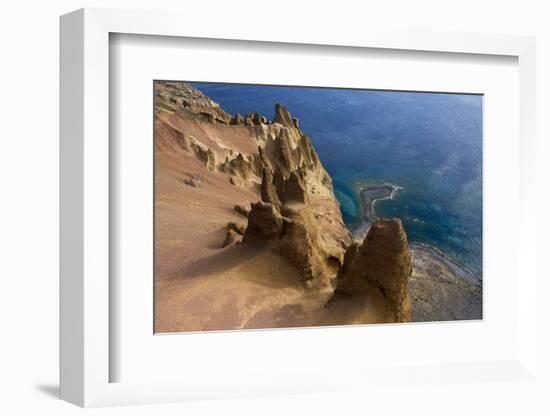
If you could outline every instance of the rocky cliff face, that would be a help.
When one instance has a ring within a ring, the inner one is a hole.
[[[228,227],[219,245],[224,250],[228,250],[242,239],[243,245],[269,250],[282,258],[297,271],[306,287],[332,292],[336,291],[350,295],[367,293],[370,288],[380,291],[394,312],[395,321],[410,320],[410,301],[406,289],[411,267],[406,236],[400,220],[379,220],[374,224],[363,242],[353,242],[350,233],[343,223],[338,204],[333,192],[331,179],[323,167],[308,136],[300,130],[299,123],[282,104],[276,104],[273,120],[257,113],[229,115],[214,102],[188,84],[177,82],[156,82],[155,86],[156,102],[156,129],[164,139],[155,143],[160,152],[179,152],[193,158],[217,178],[224,177],[227,185],[242,189],[242,193],[255,195],[249,207],[240,205],[234,209],[247,221],[242,230],[237,227]],[[233,211],[234,201],[228,209]]]
[[[262,169],[260,191],[261,202],[252,205],[247,229],[243,242],[257,245],[266,243],[299,271],[305,283],[310,286],[330,285],[335,276],[344,251],[342,244],[327,244],[319,234],[319,220],[315,216],[315,198],[317,192],[335,201],[330,178],[322,166],[309,139],[298,127],[298,120],[293,118],[284,106],[277,104],[273,121],[270,125],[270,133],[259,139],[258,159]],[[342,225],[341,217],[337,211],[332,213],[338,221],[336,227],[347,243],[349,239],[349,234]],[[262,117],[254,117],[253,121],[262,123]]]
[[[230,115],[221,109],[219,105],[199,91],[187,83],[175,81],[167,81],[165,82],[155,82],[155,95],[156,99],[155,106],[159,109],[176,113],[181,115],[211,122],[216,122],[224,124],[230,123],[231,119]]]
[[[378,219],[370,228],[362,244],[353,243],[346,252],[343,266],[340,271],[337,290],[348,294],[367,293],[370,288],[374,287],[380,290],[384,296],[394,307],[396,321],[410,321],[411,315],[411,303],[408,291],[408,281],[412,271],[411,261],[406,234],[399,219]]]

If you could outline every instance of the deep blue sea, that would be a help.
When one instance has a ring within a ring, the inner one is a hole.
[[[376,201],[376,214],[380,217],[397,217],[402,219],[409,240],[432,245],[476,273],[481,274],[482,266],[482,95],[473,95],[269,86],[193,83],[193,85],[218,103],[229,113],[258,112],[272,120],[276,101],[282,104],[300,121],[300,128],[310,136],[324,166],[332,177],[336,196],[339,200],[344,221],[350,228],[359,222],[360,214],[359,201],[351,186],[356,181],[371,183],[389,183],[403,187],[392,200]]]

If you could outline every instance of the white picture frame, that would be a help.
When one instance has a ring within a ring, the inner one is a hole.
[[[536,293],[535,246],[536,242],[535,191],[535,43],[534,38],[504,35],[417,32],[354,28],[330,36],[315,26],[303,33],[300,28],[280,30],[276,22],[250,27],[245,35],[235,31],[235,23],[221,19],[214,25],[205,26],[198,20],[188,19],[172,13],[125,11],[101,9],[82,9],[61,17],[61,285],[60,394],[63,399],[82,407],[179,401],[201,398],[235,397],[287,393],[316,392],[345,388],[342,378],[351,383],[367,384],[399,377],[419,380],[439,377],[477,382],[481,380],[475,374],[483,373],[485,378],[520,380],[534,376],[536,372]],[[178,381],[110,382],[110,363],[115,359],[110,348],[110,306],[109,211],[110,158],[109,152],[109,36],[114,33],[160,36],[272,42],[291,44],[436,52],[440,53],[498,55],[517,57],[519,67],[519,117],[520,215],[518,229],[518,270],[522,270],[521,284],[517,293],[518,344],[517,353],[505,360],[464,363],[442,363],[436,367],[419,364],[413,369],[378,368],[366,371],[335,370],[321,381],[315,374],[297,374],[284,368],[279,375],[245,382],[231,374],[220,374],[216,380],[192,377]]]

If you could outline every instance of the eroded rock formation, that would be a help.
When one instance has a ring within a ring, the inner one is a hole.
[[[379,289],[383,295],[394,307],[396,321],[409,321],[411,308],[409,295],[407,290],[409,277],[412,271],[411,262],[406,235],[400,219],[379,219],[373,223],[361,245],[353,244],[347,250],[344,259],[344,263],[339,273],[337,290],[349,294],[367,294],[373,287]]]
[[[225,238],[222,244],[222,248],[224,248],[237,243],[241,240],[241,236],[235,231],[232,229],[227,229]]]
[[[229,175],[235,176],[243,180],[247,181],[251,179],[257,175],[258,167],[254,157],[253,156],[245,157],[241,152],[237,156],[231,159],[229,155],[228,155],[223,163],[219,166],[219,170]]]
[[[306,203],[307,199],[307,195],[306,186],[303,179],[305,176],[304,170],[300,169],[292,172],[284,183],[283,186],[282,194],[285,202],[291,202]]]
[[[324,249],[315,222],[309,209],[304,206],[292,207],[287,205],[283,207],[284,222],[283,225],[283,232],[279,244],[279,249],[282,256],[291,264],[299,270],[304,280],[311,283],[323,283],[323,278],[330,279],[331,272],[329,262],[330,255]]]
[[[196,142],[195,138],[183,136],[184,146],[192,152],[198,160],[200,160],[208,170],[214,170],[216,167],[216,159],[215,155],[211,149],[206,148],[200,144]]]
[[[291,265],[299,271],[304,281],[309,285],[328,285],[336,276],[337,270],[334,259],[343,258],[344,250],[341,244],[328,244],[320,237],[321,221],[327,218],[315,215],[316,207],[308,195],[315,189],[324,189],[324,195],[335,201],[330,180],[327,173],[321,165],[308,137],[299,130],[297,122],[282,105],[277,104],[271,134],[261,140],[258,152],[258,159],[262,166],[260,191],[261,201],[252,205],[248,226],[244,239],[244,243],[269,245]],[[341,228],[342,234],[348,237],[341,221],[335,226]],[[261,121],[261,117],[254,116],[253,121]]]
[[[205,119],[211,122],[217,122],[227,124],[231,121],[231,116],[227,113],[215,102],[186,82],[170,81],[164,82],[155,82],[155,94],[156,96],[155,107],[181,114],[185,116]]]
[[[245,207],[247,206],[237,204],[237,205],[234,206],[234,210],[238,213],[245,217],[248,217],[250,213],[251,209],[250,207]]]
[[[286,127],[295,127],[291,116],[287,109],[283,106],[281,104],[277,103],[275,106],[275,116],[273,122],[281,124]]]
[[[244,123],[244,119],[241,114],[237,113],[231,118],[230,123],[232,125],[243,125]]]
[[[264,166],[262,171],[261,194],[261,198],[263,202],[270,203],[276,207],[280,207],[281,203],[273,180],[273,175],[270,166]]]
[[[276,243],[280,238],[283,227],[283,219],[277,208],[272,204],[259,201],[258,203],[252,204],[252,208],[248,218],[248,224],[244,235],[243,242],[255,245],[260,245]]]
[[[222,248],[235,244],[237,244],[241,242],[246,229],[244,225],[234,222],[228,222],[226,229],[226,235],[224,240],[222,244]]]

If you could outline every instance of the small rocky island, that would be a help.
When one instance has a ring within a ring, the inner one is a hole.
[[[230,115],[208,97],[188,84],[181,82],[155,82],[155,332],[172,332],[396,322],[481,319],[481,283],[470,273],[431,248],[409,244],[400,219],[377,219],[374,208],[375,200],[392,197],[398,188],[389,184],[363,187],[360,192],[364,214],[362,224],[352,233],[343,222],[330,177],[324,168],[308,135],[300,129],[299,121],[281,104],[275,104],[273,119],[257,113]]]

